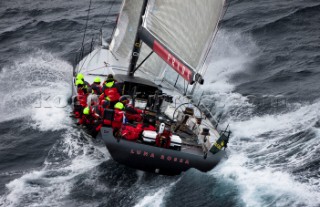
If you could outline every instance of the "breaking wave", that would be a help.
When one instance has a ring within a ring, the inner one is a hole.
[[[0,198],[0,202],[7,206],[18,206],[22,204],[25,206],[66,206],[66,199],[74,189],[74,185],[78,181],[78,177],[89,171],[95,172],[97,166],[109,158],[107,151],[104,147],[95,147],[87,141],[85,139],[79,140],[81,136],[80,131],[70,129],[65,132],[62,140],[55,144],[50,151],[44,163],[44,167],[42,169],[24,173],[22,177],[16,179],[6,184],[7,192],[4,196]],[[94,183],[95,176],[87,179],[87,181]],[[69,204],[72,204],[72,199],[70,199]]]
[[[216,50],[211,52],[213,62],[209,65],[207,73],[211,82],[203,85],[204,95],[202,101],[210,108],[216,117],[223,114],[221,125],[225,127],[229,123],[232,134],[229,152],[229,159],[216,169],[212,170],[211,174],[217,179],[222,179],[238,188],[238,203],[242,203],[246,206],[318,206],[320,202],[320,184],[317,180],[319,168],[315,165],[320,162],[317,156],[320,150],[318,126],[320,109],[320,101],[292,103],[283,97],[274,97],[270,96],[254,97],[238,94],[235,90],[239,84],[246,82],[245,75],[250,73],[250,67],[259,56],[259,51],[252,38],[236,33],[231,33],[223,30],[217,37]],[[264,99],[285,100],[281,107],[277,105],[270,105],[258,103]],[[234,74],[240,79],[235,79]]]
[[[67,103],[68,98],[71,96],[71,90],[65,90],[67,89],[71,89],[71,67],[68,63],[63,61],[49,53],[40,50],[37,52],[32,54],[25,58],[15,62],[13,65],[2,68],[0,75],[0,87],[4,90],[1,90],[0,95],[3,99],[0,105],[0,110],[1,122],[10,120],[23,118],[27,120],[31,126],[45,131],[48,130],[55,130],[63,128],[70,123],[70,119],[68,118],[68,112],[70,108]]]

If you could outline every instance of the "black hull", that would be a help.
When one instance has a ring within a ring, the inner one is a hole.
[[[122,139],[116,139],[113,135],[112,128],[106,127],[102,127],[102,128],[98,136],[101,136],[106,145],[106,146],[114,160],[120,163],[136,169],[151,172],[167,175],[177,175],[184,171],[186,171],[191,168],[197,169],[203,172],[206,172],[214,168],[226,155],[226,151],[220,151],[214,155],[209,152],[209,154],[205,160],[202,154],[189,152],[183,150],[179,151],[170,149],[166,149],[131,141],[126,140]]]

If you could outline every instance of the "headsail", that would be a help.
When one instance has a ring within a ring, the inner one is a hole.
[[[185,79],[191,84],[198,78],[195,76],[197,71],[203,66],[207,52],[208,52],[217,29],[217,26],[221,16],[225,0],[203,0],[199,1],[193,0],[149,0],[148,5],[147,12],[144,20],[143,27],[139,32],[142,40]]]
[[[128,60],[123,62],[129,63],[132,54],[132,50],[135,39],[139,25],[138,26],[140,16],[142,9],[143,4],[143,0],[123,0],[122,6],[119,15],[116,28],[110,44],[110,50],[118,57]],[[156,55],[154,54],[140,67],[140,71],[144,72],[152,77],[158,77],[162,75],[165,68],[165,62]],[[141,47],[140,56],[138,62],[139,65],[143,59],[152,51],[147,45],[141,43]]]
[[[140,15],[142,9],[143,1],[141,0],[136,1],[132,0],[124,0],[122,6],[119,16],[117,24],[112,40],[110,44],[110,49],[118,56],[125,59],[130,60],[131,55],[132,51],[132,46],[134,43],[135,37],[137,32]]]

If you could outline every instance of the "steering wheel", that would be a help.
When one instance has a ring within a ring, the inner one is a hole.
[[[178,115],[178,111],[184,112],[187,107],[192,108],[193,108],[194,112],[192,117],[194,117],[204,119],[204,116],[199,107],[193,104],[188,102],[189,103],[183,103],[178,106],[175,110],[173,114],[173,120],[175,121],[177,117],[176,116]]]

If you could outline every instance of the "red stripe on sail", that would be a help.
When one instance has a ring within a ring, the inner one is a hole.
[[[158,42],[155,40],[154,39],[153,48],[154,52],[157,54],[168,64],[177,72],[186,80],[190,83],[192,84],[193,82],[193,72],[190,68],[185,65],[178,59],[167,50]]]

